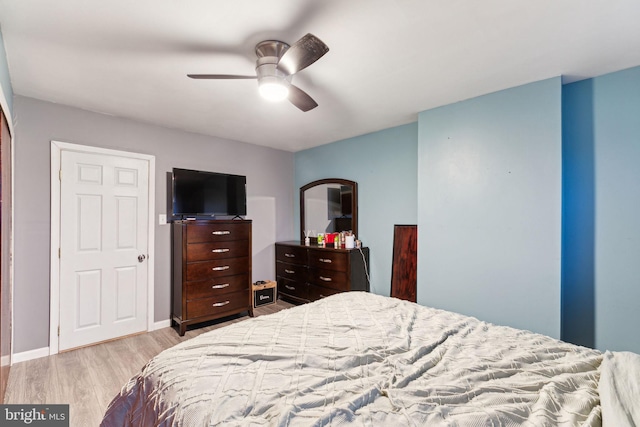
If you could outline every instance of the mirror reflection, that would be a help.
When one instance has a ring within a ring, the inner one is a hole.
[[[301,188],[301,240],[307,235],[314,238],[319,233],[329,233],[345,231],[352,231],[356,235],[357,223],[357,206],[356,183],[352,181],[337,179],[328,179],[313,182]]]

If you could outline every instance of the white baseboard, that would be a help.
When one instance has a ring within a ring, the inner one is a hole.
[[[14,353],[12,356],[12,365],[17,363],[35,359],[49,356],[49,347],[43,347],[43,348],[31,350],[19,353]]]
[[[166,328],[171,326],[171,319],[166,319],[168,320],[159,321],[154,323],[153,327],[154,329],[152,330],[156,330]]]

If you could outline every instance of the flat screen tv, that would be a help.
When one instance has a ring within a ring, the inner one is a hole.
[[[246,216],[246,176],[174,168],[171,178],[171,208],[173,219],[186,219],[193,218],[197,219],[230,216]]]

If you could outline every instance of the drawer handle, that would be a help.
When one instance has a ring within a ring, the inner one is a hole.
[[[330,263],[333,261],[330,259],[326,259],[320,258],[319,261],[325,263]]]
[[[289,290],[295,291],[295,287],[287,285],[284,285],[285,288]]]
[[[214,249],[213,248],[212,253],[223,253],[228,252],[231,250],[227,248],[222,248],[224,249]]]
[[[290,258],[295,258],[295,254],[287,253],[285,253],[284,256]]]
[[[213,230],[212,235],[228,235],[232,232],[225,230],[223,231],[214,231]]]
[[[212,270],[215,271],[221,271],[226,270],[230,268],[231,267],[227,265],[225,266],[217,267],[213,267]]]
[[[320,294],[319,297],[321,298],[325,298],[328,297],[322,294]]]
[[[327,277],[321,276],[319,276],[320,280],[327,282],[331,282],[332,280],[332,279]]]
[[[296,271],[292,270],[285,269],[285,271],[284,269],[285,273],[290,274],[294,274],[295,272]]]
[[[226,305],[230,303],[231,302],[227,300],[227,301],[215,303],[212,304],[213,307],[220,307]]]
[[[225,284],[213,285],[212,284],[212,289],[220,289],[225,288],[231,285],[228,283]]]

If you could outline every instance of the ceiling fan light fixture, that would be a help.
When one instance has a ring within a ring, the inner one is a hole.
[[[259,91],[262,97],[267,100],[272,102],[276,102],[281,101],[287,98],[289,94],[289,88],[286,80],[273,76],[271,77],[264,77],[260,79],[259,84]]]
[[[255,52],[257,57],[255,70],[256,76],[221,74],[187,74],[188,77],[195,79],[257,79],[260,94],[265,99],[276,102],[286,99],[301,111],[306,112],[311,110],[318,106],[317,102],[303,90],[291,83],[294,75],[315,62],[328,52],[329,48],[325,43],[312,34],[308,33],[292,45],[276,40],[265,40],[256,45]]]

